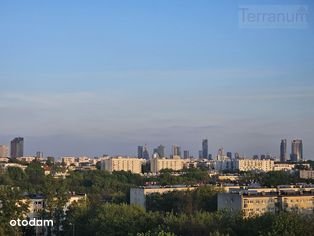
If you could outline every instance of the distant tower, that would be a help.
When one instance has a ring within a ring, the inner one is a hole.
[[[172,155],[175,156],[181,156],[181,150],[179,146],[173,145],[172,148]]]
[[[22,157],[24,154],[24,138],[20,137],[18,137],[14,138],[11,142],[11,158],[13,158]]]
[[[143,146],[138,146],[138,149],[137,154],[138,158],[143,158],[143,150],[144,150]]]
[[[236,152],[234,155],[235,160],[236,159],[239,159],[240,158],[239,153]]]
[[[184,153],[183,157],[184,155],[184,159],[189,159],[190,158],[189,151],[188,150],[184,150],[183,154]]]
[[[208,157],[208,141],[207,139],[203,139],[202,144],[202,157],[203,159],[207,159]]]
[[[146,143],[143,150],[143,158],[147,160],[149,160],[150,159],[148,149]]]
[[[281,141],[280,148],[280,162],[286,162],[287,160],[287,141],[286,139],[282,139]]]
[[[296,139],[298,140],[293,140],[291,144],[291,161],[300,162],[298,161],[303,161],[303,147],[302,140]]]
[[[157,154],[158,152],[159,157],[165,157],[165,147],[163,145],[159,145],[156,149]]]
[[[227,152],[226,155],[229,159],[232,159],[232,152]]]

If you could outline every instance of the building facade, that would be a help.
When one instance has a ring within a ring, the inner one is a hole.
[[[287,141],[286,139],[282,139],[281,141],[280,148],[280,162],[286,162],[287,160]]]
[[[154,173],[159,173],[160,170],[165,169],[171,169],[176,171],[179,170],[183,169],[184,165],[185,165],[185,161],[184,159],[180,159],[180,157],[176,156],[175,157],[171,159],[161,158],[153,158],[151,161],[151,172]]]
[[[24,138],[20,137],[18,137],[14,138],[11,142],[11,148],[10,153],[11,158],[13,158],[22,157],[24,153]]]
[[[129,171],[133,173],[140,174],[142,171],[142,164],[146,163],[144,159],[137,158],[121,157],[111,157],[113,158],[106,159],[101,161],[101,170],[106,170],[110,172],[117,171]]]

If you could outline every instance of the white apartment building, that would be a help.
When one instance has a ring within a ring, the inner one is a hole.
[[[135,173],[140,174],[142,171],[142,164],[144,164],[146,160],[138,158],[124,157],[112,157],[108,159],[106,159],[101,161],[101,170],[106,170],[110,172],[117,171],[130,171],[133,173]]]
[[[66,156],[61,158],[62,159],[62,163],[63,163],[67,166],[71,166],[69,165],[74,164],[75,166],[76,162],[76,157],[70,156]]]
[[[151,165],[151,172],[154,173],[159,173],[160,170],[165,169],[171,169],[176,171],[179,170],[183,169],[188,160],[189,159],[181,159],[178,157],[174,157],[173,159],[159,158],[155,158],[151,159],[150,163]]]
[[[261,171],[266,172],[275,170],[274,169],[274,161],[272,160],[262,160],[244,159],[239,159],[241,160],[236,160],[235,165],[235,169],[241,171]]]
[[[275,163],[274,165],[274,169],[272,170],[277,171],[287,171],[291,170],[295,168],[295,164],[289,163]]]
[[[24,161],[28,163],[29,163],[36,159],[34,156],[24,156],[22,157],[17,157],[16,159],[20,161]]]
[[[305,179],[314,179],[314,170],[300,170],[300,174],[299,172],[300,178]]]

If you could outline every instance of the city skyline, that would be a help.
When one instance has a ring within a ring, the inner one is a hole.
[[[24,137],[15,137],[10,143],[10,148],[5,144],[0,144],[0,149],[8,153],[9,155],[9,149],[11,154],[9,157],[13,157],[32,156],[37,157],[39,156],[44,157],[49,157],[80,156],[99,157],[104,155],[113,156],[125,156],[142,158],[147,160],[157,156],[154,155],[158,153],[158,157],[168,157],[179,156],[185,160],[187,156],[199,159],[211,159],[217,156],[228,156],[230,159],[242,157],[251,158],[255,159],[256,155],[260,159],[266,156],[274,158],[281,162],[292,161],[313,160],[309,158],[304,159],[303,150],[303,139],[292,139],[289,147],[292,151],[288,152],[287,139],[282,139],[278,146],[279,148],[278,153],[262,152],[250,154],[240,153],[236,150],[226,150],[226,154],[223,146],[219,146],[216,150],[212,149],[213,150],[208,149],[208,139],[202,139],[201,144],[202,149],[197,152],[190,152],[191,149],[176,144],[166,145],[160,144],[155,147],[147,144],[143,145],[139,145],[135,151],[134,150],[130,153],[110,153],[106,152],[94,154],[80,153],[76,153],[67,154],[63,153],[56,155],[51,153],[47,154],[38,148],[35,153],[28,153],[24,156]],[[20,151],[13,150],[21,145]],[[204,149],[207,154],[207,158],[204,157]],[[16,152],[22,153],[16,156]],[[237,155],[241,156],[236,157]]]
[[[162,0],[157,2],[147,1],[126,2],[122,4],[116,1],[85,3],[57,2],[24,2],[0,1],[0,29],[2,33],[0,40],[0,107],[2,112],[0,126],[0,144],[8,145],[11,138],[21,136],[25,138],[25,156],[41,151],[46,155],[67,155],[136,154],[136,146],[146,144],[151,148],[164,144],[168,153],[174,143],[195,157],[202,148],[200,139],[208,138],[209,153],[214,154],[222,145],[226,150],[249,156],[259,153],[268,153],[279,155],[279,143],[282,138],[289,140],[302,139],[305,147],[303,155],[305,159],[314,159],[314,111],[312,107],[314,103],[314,40],[313,17],[309,19],[308,26],[303,29],[244,29],[239,26],[239,8],[241,4],[261,4],[261,1],[223,1],[211,2],[202,0],[197,2],[175,0],[170,2]],[[311,13],[314,5],[313,1],[303,0],[292,3],[306,5]],[[279,5],[287,2],[277,0],[268,3]]]

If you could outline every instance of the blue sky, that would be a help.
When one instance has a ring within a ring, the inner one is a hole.
[[[171,144],[176,144],[196,155],[201,146],[201,138],[208,138],[210,152],[216,154],[219,147],[246,155],[265,153],[278,154],[280,139],[303,138],[306,159],[314,158],[314,126],[313,122],[314,84],[314,54],[313,1],[253,1],[159,0],[127,1],[0,1],[0,106],[1,110],[0,143],[6,144],[15,136],[25,136],[26,154],[33,154],[39,149],[47,155],[100,155],[104,153],[136,155],[136,145],[147,143],[151,149],[160,144],[166,145],[169,152]],[[310,19],[306,29],[240,29],[238,20],[239,6],[248,4],[267,4],[283,6],[289,4],[304,4],[308,7]]]

